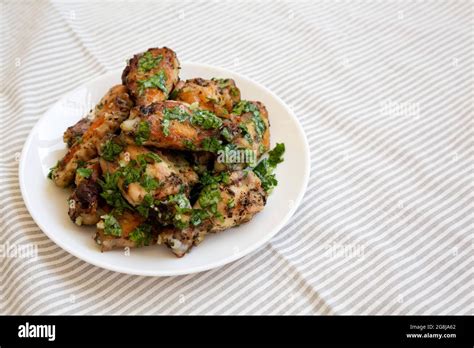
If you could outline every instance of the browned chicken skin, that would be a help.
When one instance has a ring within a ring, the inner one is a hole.
[[[68,148],[81,141],[84,134],[92,123],[92,120],[86,117],[80,120],[74,125],[70,127],[68,127],[63,136],[63,141],[67,144]]]
[[[189,116],[194,112],[186,103],[175,101],[166,101],[158,103],[154,103],[147,106],[133,108],[131,112],[130,118],[121,125],[122,131],[131,136],[137,138],[140,134],[140,129],[144,124],[149,130],[149,135],[141,141],[143,145],[176,150],[205,150],[206,141],[212,138],[220,137],[219,129],[215,128],[207,129],[199,125],[193,124]],[[218,123],[223,123],[218,118],[214,116]]]
[[[234,80],[230,79],[217,79],[207,80],[200,78],[197,78],[179,82],[176,86],[172,94],[172,99],[185,102],[191,105],[192,104],[197,103],[201,109],[205,109],[214,113],[220,117],[228,117],[234,107],[240,100],[240,91],[236,86]]]
[[[154,102],[160,102],[166,100],[178,81],[179,66],[179,62],[174,51],[168,48],[165,47],[161,48],[150,48],[145,52],[134,56],[129,62],[122,75],[122,82],[128,89],[137,105],[148,105]]]
[[[121,123],[128,117],[132,103],[125,87],[120,84],[111,88],[96,107],[95,112],[95,116],[91,124],[83,135],[81,141],[74,144],[68,151],[64,157],[52,171],[51,178],[56,185],[60,187],[65,187],[71,184],[74,179],[76,169],[81,161],[89,161],[97,156],[97,146],[102,142],[103,138],[119,129]]]
[[[107,251],[119,248],[134,248],[149,245],[156,243],[158,230],[145,223],[145,219],[138,213],[125,210],[123,213],[116,216],[107,214],[107,215],[102,216],[102,220],[97,224],[97,230],[94,239],[101,249],[101,251]]]

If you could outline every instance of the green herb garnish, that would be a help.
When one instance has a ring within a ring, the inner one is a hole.
[[[147,50],[140,58],[138,62],[138,70],[141,72],[147,72],[151,70],[157,66],[161,61],[163,58],[162,54],[155,57],[154,57],[152,53],[148,51]]]
[[[160,185],[159,181],[152,177],[146,174],[145,174],[142,179],[140,183],[143,188],[148,192],[152,191],[159,187]]]
[[[102,217],[104,221],[104,233],[106,234],[120,237],[122,234],[122,230],[120,225],[116,218],[112,215],[108,214],[103,216]]]
[[[116,143],[111,140],[107,140],[109,141],[106,141],[102,148],[102,152],[101,157],[108,161],[114,161],[121,152],[122,152],[123,148],[122,146]]]
[[[139,182],[142,175],[143,170],[142,170],[141,166],[137,166],[137,161],[133,160],[131,160],[129,164],[126,166],[122,168],[120,168],[119,173],[121,177],[122,177],[124,181],[124,185],[127,186],[132,183]],[[146,166],[146,161],[145,164]]]
[[[145,80],[141,80],[137,81],[139,89],[139,95],[143,94],[144,90],[150,88],[158,88],[165,93],[167,93],[166,81],[167,79],[164,70],[160,70],[160,71],[149,78]]]
[[[285,151],[285,145],[282,143],[277,143],[275,147],[269,152],[269,156],[258,163],[253,169],[254,173],[259,177],[262,183],[264,190],[268,192],[272,190],[278,183],[275,177],[274,171],[276,167],[279,163],[283,162],[283,155]]]
[[[201,224],[202,222],[210,217],[210,215],[206,210],[200,209],[193,209],[191,217],[190,222],[193,226],[197,226]]]
[[[232,133],[230,132],[229,128],[225,127],[221,129],[221,134],[225,140],[229,142],[232,141],[233,137]]]
[[[191,120],[191,123],[204,129],[214,129],[219,128],[222,124],[222,120],[210,111],[197,109],[198,110],[194,110]]]
[[[92,169],[88,168],[78,168],[77,170],[77,174],[78,174],[82,177],[87,179],[88,178],[92,175],[93,171]]]
[[[148,218],[150,208],[153,203],[153,198],[151,194],[149,193],[148,193],[144,196],[143,200],[139,206],[137,207],[136,208],[140,215],[141,215],[146,218]]]
[[[148,121],[141,121],[138,126],[135,135],[135,141],[137,145],[143,145],[144,141],[148,140],[150,136],[151,131],[150,129],[150,125]]]
[[[172,206],[174,213],[172,221],[173,225],[179,229],[183,229],[187,227],[189,223],[185,217],[189,217],[189,214],[192,214],[192,210],[191,205],[187,196],[183,193],[177,193],[179,194],[172,195],[167,198],[166,204]]]
[[[237,115],[241,115],[243,113],[252,113],[252,121],[254,122],[257,135],[261,139],[266,129],[266,126],[264,122],[260,112],[258,108],[254,103],[247,101],[242,100],[235,106],[232,112]]]
[[[195,144],[191,141],[187,139],[184,139],[183,142],[183,146],[184,144],[185,148],[192,151],[196,149],[196,148]]]
[[[119,214],[123,212],[126,208],[131,210],[132,208],[123,197],[117,184],[121,174],[120,171],[113,173],[105,173],[104,177],[104,181],[100,180],[98,181],[102,189],[101,196],[105,199],[107,204],[113,207]]]
[[[217,204],[221,199],[219,188],[217,184],[213,183],[204,187],[198,199],[200,206],[204,208],[208,208],[214,213],[218,212],[217,211]]]
[[[222,147],[222,142],[219,140],[213,137],[208,137],[210,138],[205,138],[202,142],[202,146],[203,150],[211,152],[218,152]]]
[[[137,161],[143,165],[144,164],[149,161],[151,162],[158,163],[162,162],[162,160],[159,155],[153,152],[146,152],[148,153],[141,154],[137,156]]]
[[[182,122],[188,119],[190,115],[187,111],[183,109],[178,106],[177,106],[173,108],[165,108],[163,111],[163,121],[162,119],[163,134],[166,136],[170,135],[169,134],[169,129],[170,121],[172,120],[176,120],[180,122]]]
[[[52,180],[53,176],[53,175],[55,171],[59,166],[60,165],[60,161],[58,161],[55,166],[51,167],[47,176],[47,178]]]
[[[253,143],[253,139],[251,133],[250,133],[246,124],[240,124],[239,127],[241,130],[244,136],[244,140],[245,138],[249,144],[251,144]]]
[[[210,172],[205,172],[200,178],[200,183],[205,186],[208,185],[212,184],[219,183],[229,184],[230,180],[230,175],[226,172],[220,172],[222,173],[212,175]]]
[[[129,235],[129,239],[135,243],[137,247],[143,246],[147,246],[150,244],[152,237],[151,232],[152,226],[148,224],[143,224],[133,230]]]

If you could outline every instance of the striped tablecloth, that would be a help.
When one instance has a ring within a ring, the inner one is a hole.
[[[144,1],[24,1],[0,0],[0,29],[1,86],[0,97],[0,169],[1,313],[12,314],[467,314],[472,313],[473,278],[473,120],[472,94],[473,72],[472,1],[252,1],[188,1],[184,2]],[[202,62],[235,70],[269,87],[293,108],[305,131],[310,144],[312,172],[304,200],[292,220],[264,248],[225,267],[193,275],[162,278],[130,276],[101,269],[73,257],[50,241],[31,219],[22,200],[18,180],[18,160],[23,143],[36,121],[62,94],[110,70],[123,67],[126,58],[151,46],[171,46],[183,61]],[[33,247],[32,258],[12,251],[21,247]]]

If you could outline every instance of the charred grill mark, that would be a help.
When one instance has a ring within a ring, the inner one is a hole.
[[[82,137],[92,123],[90,119],[86,118],[82,118],[82,119],[78,121],[74,126],[68,127],[63,136],[63,140],[67,145],[69,147],[73,146],[76,142],[80,141]]]
[[[151,104],[146,106],[141,106],[140,109],[140,113],[146,116],[152,115],[155,111],[155,104]]]

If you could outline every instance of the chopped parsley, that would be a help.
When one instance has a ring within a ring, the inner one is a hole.
[[[121,174],[120,171],[113,173],[105,173],[104,177],[104,181],[100,180],[98,181],[102,189],[101,197],[103,197],[108,205],[112,206],[117,213],[122,213],[124,209],[132,209],[128,203],[123,197],[118,186],[118,180]]]
[[[220,172],[222,173],[212,175],[210,172],[205,172],[200,178],[200,183],[203,185],[208,185],[218,183],[230,184],[230,177],[228,173],[226,172]]]
[[[213,137],[208,137],[210,138],[205,138],[202,142],[202,146],[203,150],[211,152],[218,152],[222,147],[222,142],[219,140]]]
[[[148,121],[141,121],[138,126],[135,135],[135,141],[137,145],[143,145],[144,141],[148,140],[150,136],[151,131],[150,129],[150,125]]]
[[[114,161],[121,152],[122,152],[123,148],[122,146],[116,143],[111,140],[107,140],[109,141],[106,141],[102,148],[102,152],[101,157],[108,161]]]
[[[242,100],[233,108],[232,113],[237,115],[241,115],[242,113],[246,112],[245,110],[249,102],[247,101]]]
[[[142,170],[141,166],[137,166],[137,161],[133,160],[131,160],[129,164],[127,166],[123,167],[118,171],[119,175],[123,178],[124,182],[124,186],[126,187],[132,183],[139,182],[141,178],[143,170]],[[146,166],[146,161],[145,164]]]
[[[182,122],[188,119],[189,115],[187,111],[183,109],[178,106],[177,106],[173,108],[165,108],[163,111],[163,121],[162,119],[163,134],[166,136],[170,135],[169,134],[169,129],[170,121],[173,120],[177,120],[181,122]]]
[[[221,134],[225,140],[229,142],[232,141],[233,137],[233,136],[229,128],[225,127],[221,129]]]
[[[167,79],[164,70],[160,70],[159,72],[153,75],[149,78],[145,80],[141,80],[137,81],[139,89],[139,95],[143,94],[144,90],[150,88],[157,88],[164,92],[165,93],[167,93],[166,81]]]
[[[191,123],[204,129],[214,129],[219,128],[222,124],[222,120],[210,111],[197,109],[198,110],[194,110],[191,120]]]
[[[153,198],[151,194],[149,193],[147,193],[144,197],[142,203],[136,208],[140,215],[141,215],[146,218],[148,218],[150,208],[153,203]]]
[[[173,214],[172,222],[175,227],[179,229],[183,229],[189,226],[189,215],[192,214],[192,210],[191,205],[187,196],[183,193],[179,193],[174,195],[170,195],[167,199],[166,204],[171,206],[174,211],[174,216]]]
[[[82,177],[87,179],[88,178],[92,175],[93,171],[92,169],[88,168],[78,168],[77,170],[77,174],[78,174]]]
[[[240,92],[238,88],[233,86],[230,88],[230,92],[231,96],[236,97],[240,95]]]
[[[111,235],[120,237],[122,234],[122,230],[120,225],[116,218],[112,215],[108,214],[103,216],[102,217],[104,221],[104,233],[108,235]]]
[[[151,243],[152,237],[151,232],[152,226],[148,224],[143,224],[133,230],[129,235],[129,239],[135,243],[137,247],[143,246],[147,246]]]
[[[264,133],[266,129],[266,126],[261,116],[260,112],[259,112],[253,115],[253,121],[255,125],[255,129],[260,140],[262,138]]]
[[[152,177],[146,174],[145,174],[142,179],[140,183],[143,188],[148,192],[152,191],[159,187],[160,185],[159,181]]]
[[[275,147],[269,152],[269,156],[258,163],[253,169],[254,173],[259,177],[262,183],[264,190],[268,192],[272,190],[278,183],[275,177],[274,171],[276,167],[279,163],[283,162],[283,155],[285,151],[285,145],[282,143],[277,143]]]
[[[152,194],[148,193],[160,187],[161,183],[156,179],[146,174],[146,170],[148,162],[162,162],[161,158],[156,154],[152,152],[142,154],[138,155],[136,159],[130,161],[128,165],[120,168],[112,174],[107,172],[104,176],[104,181],[99,181],[103,191],[101,195],[106,201],[110,205],[120,214],[126,208],[132,210],[132,208],[123,197],[118,186],[118,180],[123,179],[123,186],[126,187],[132,183],[138,183],[148,192],[145,196],[140,206],[135,209],[142,215],[148,218],[148,211],[153,202]]]
[[[269,153],[268,161],[271,166],[276,167],[279,163],[283,162],[283,155],[285,151],[285,145],[282,143],[277,143],[275,147]]]
[[[55,166],[51,167],[47,176],[47,178],[52,180],[53,176],[53,175],[55,171],[59,166],[60,165],[60,161],[58,161]]]
[[[250,133],[246,124],[240,124],[239,127],[241,129],[243,136],[244,134],[244,139],[247,140],[248,143],[251,144],[253,143],[253,139],[251,133]]]
[[[163,121],[162,119],[163,134],[168,137],[169,131],[170,121],[175,120],[180,122],[189,121],[192,125],[197,126],[204,129],[214,129],[219,128],[222,124],[222,120],[210,111],[198,109],[194,109],[192,112],[192,115],[186,110],[178,106],[171,108],[165,108],[163,111]]]
[[[195,144],[191,141],[187,139],[184,139],[183,141],[183,145],[184,145],[186,149],[191,150],[195,150],[196,148]]]
[[[254,103],[247,101],[242,100],[235,106],[232,112],[237,115],[241,115],[243,113],[252,113],[252,121],[254,122],[257,135],[261,139],[266,129],[266,126],[264,122],[260,112],[258,108]]]
[[[201,207],[205,208],[209,208],[213,213],[217,213],[217,204],[221,199],[219,188],[217,184],[213,183],[204,187],[198,199],[198,201]]]
[[[148,153],[141,154],[137,156],[137,158],[138,162],[143,163],[148,161],[146,160],[157,163],[162,162],[162,160],[159,156],[159,155],[153,152],[146,152]]]
[[[190,222],[193,226],[197,226],[201,224],[202,222],[210,217],[210,215],[206,210],[200,209],[193,209],[191,217]]]
[[[152,53],[148,51],[147,50],[140,58],[138,62],[138,70],[141,72],[147,72],[151,70],[157,66],[161,61],[163,58],[162,54],[155,57],[154,57]]]

